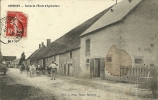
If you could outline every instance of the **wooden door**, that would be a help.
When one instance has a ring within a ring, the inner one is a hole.
[[[43,59],[43,60],[43,66],[45,66],[46,68],[45,59]]]
[[[100,78],[104,79],[105,77],[105,59],[104,58],[100,58]]]
[[[64,73],[66,76],[66,64],[64,64]]]
[[[93,77],[94,75],[94,59],[90,59],[90,77]]]
[[[99,58],[95,58],[94,63],[94,77],[100,77],[100,59]]]
[[[70,64],[68,64],[68,76],[70,73]]]

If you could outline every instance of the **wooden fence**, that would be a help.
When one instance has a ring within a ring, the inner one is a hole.
[[[150,70],[153,70],[153,67],[145,66],[141,66],[131,67],[127,67],[121,66],[120,69],[120,75],[122,73],[125,75],[120,76],[120,81],[128,82],[141,83],[147,83],[148,81],[151,77],[149,77],[150,75],[148,74],[152,71]],[[156,71],[155,69],[154,71]]]

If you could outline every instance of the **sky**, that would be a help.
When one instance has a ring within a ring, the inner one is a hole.
[[[13,42],[14,43],[5,44],[1,43],[1,51],[3,56],[17,56],[17,58],[21,58],[20,57],[23,51],[24,52],[26,56],[26,58],[39,48],[39,44],[43,41],[46,46],[46,39],[51,39],[51,43],[52,42],[68,32],[72,29],[89,19],[107,8],[116,3],[116,0],[23,0],[13,0],[2,0],[1,3],[1,18],[5,17],[8,10],[9,11],[18,11],[22,12],[26,14],[28,19],[27,24],[27,37],[22,39],[18,42],[17,43]],[[59,5],[59,7],[49,7],[51,8],[45,7],[25,7],[29,5]],[[23,7],[8,7],[8,5],[14,5],[12,4],[23,6]],[[119,2],[122,0],[117,0]]]

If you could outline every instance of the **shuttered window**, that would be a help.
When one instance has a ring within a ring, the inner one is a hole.
[[[90,66],[90,59],[86,59],[86,69],[88,70]]]
[[[88,59],[86,59],[86,63],[89,64],[90,62],[90,60]]]
[[[72,51],[70,51],[70,58],[72,58]]]
[[[49,61],[49,58],[46,58],[47,62]]]
[[[112,62],[112,57],[107,57],[107,62]]]
[[[135,64],[142,64],[143,63],[142,59],[135,59]]]
[[[139,65],[143,64],[143,56],[136,56],[134,60],[135,64],[141,64]]]
[[[56,56],[54,56],[54,61],[56,61]]]
[[[106,62],[107,62],[111,63],[112,61],[112,55],[109,55],[109,53],[106,57]]]
[[[89,53],[90,53],[90,39],[87,39],[86,42],[86,54]]]

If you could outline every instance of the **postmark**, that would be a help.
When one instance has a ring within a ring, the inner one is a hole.
[[[2,18],[0,21],[1,25],[0,23],[1,27],[0,28],[1,42],[5,44],[6,44],[14,42],[16,43],[20,41],[22,38],[26,38],[27,34],[27,17],[24,13],[20,12],[14,12],[8,11],[7,14],[7,16]]]

